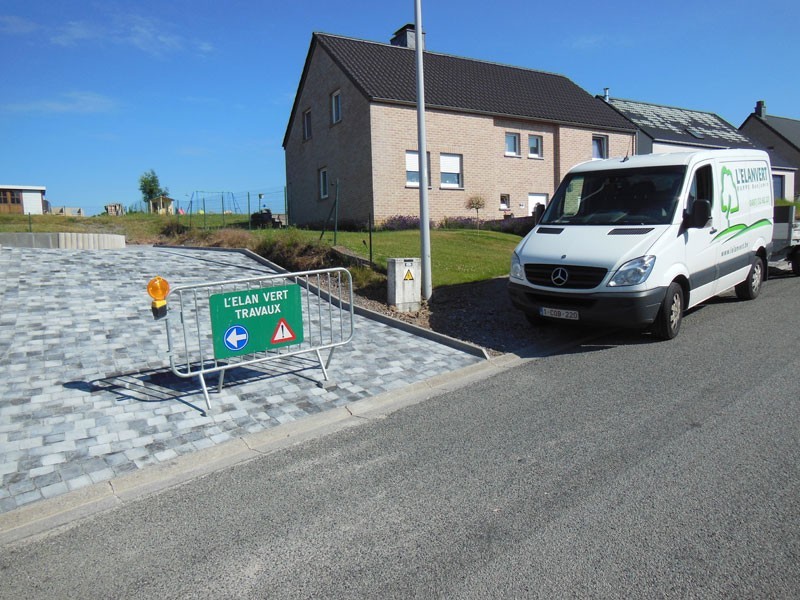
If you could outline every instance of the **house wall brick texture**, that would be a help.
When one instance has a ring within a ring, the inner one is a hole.
[[[291,223],[322,223],[330,214],[336,194],[335,183],[339,182],[339,215],[347,220],[367,222],[372,203],[370,134],[369,103],[324,51],[317,46],[310,62],[305,84],[300,91],[297,108],[286,143],[286,171]],[[341,122],[331,124],[331,94],[338,90],[341,95]],[[327,167],[329,184],[328,199],[321,199],[319,191],[319,171]],[[312,137],[303,141],[303,113],[311,109]]]
[[[510,195],[510,211],[519,217],[528,214],[528,193],[552,195],[564,174],[575,164],[591,159],[593,133],[607,134],[612,155],[624,156],[626,152],[632,153],[634,135],[592,131],[561,125],[502,119],[489,116],[430,110],[426,114],[427,149],[430,155],[429,213],[432,220],[437,223],[446,217],[474,217],[474,211],[465,207],[467,199],[478,194],[486,199],[485,218],[497,218],[500,214],[500,198],[502,194]],[[419,215],[419,190],[417,186],[406,186],[405,151],[417,151],[417,121],[416,108],[373,103],[371,111],[371,126],[373,134],[372,158],[376,224],[394,215]],[[440,157],[442,153],[462,155],[463,189],[441,188]],[[519,157],[505,156],[505,133],[519,134],[521,150]],[[541,135],[543,142],[542,158],[528,158],[528,135]]]

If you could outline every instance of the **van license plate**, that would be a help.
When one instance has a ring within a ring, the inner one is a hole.
[[[553,318],[563,319],[570,320],[579,320],[579,315],[578,311],[570,310],[555,309],[551,308],[541,307],[540,312],[541,316]]]

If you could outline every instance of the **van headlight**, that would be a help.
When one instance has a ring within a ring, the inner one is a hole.
[[[644,283],[652,271],[656,257],[654,256],[644,256],[629,261],[620,267],[613,276],[608,284],[609,287],[633,286]]]
[[[524,272],[520,259],[516,252],[512,253],[510,272],[510,278],[523,280],[525,279]]]

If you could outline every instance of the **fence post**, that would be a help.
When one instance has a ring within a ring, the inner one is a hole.
[[[335,204],[334,229],[334,241],[333,245],[335,246],[337,245],[338,223],[338,217],[339,195],[339,181],[338,177],[336,181]]]

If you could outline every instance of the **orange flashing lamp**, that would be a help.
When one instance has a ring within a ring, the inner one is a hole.
[[[151,307],[154,319],[160,319],[166,316],[167,310],[167,305],[166,298],[170,289],[168,282],[163,278],[156,276],[149,281],[147,287],[147,292],[153,300]]]

